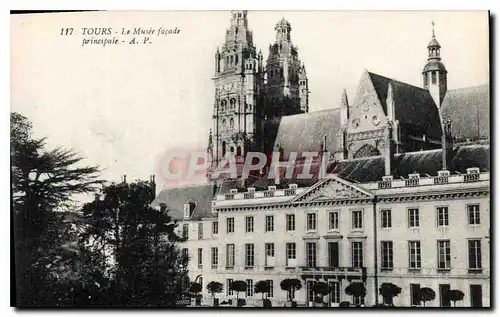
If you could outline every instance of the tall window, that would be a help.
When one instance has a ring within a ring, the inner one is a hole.
[[[475,204],[473,205],[467,205],[467,209],[468,215],[469,225],[476,225],[480,224],[480,213],[479,204]]]
[[[202,267],[203,263],[203,250],[202,248],[198,248],[198,266],[201,267]]]
[[[316,213],[308,213],[307,216],[307,230],[316,230]]]
[[[392,269],[393,267],[393,242],[391,241],[381,241],[381,256],[382,254],[381,268],[386,269]]]
[[[469,269],[473,270],[477,270],[482,269],[481,248],[481,241],[479,240],[468,240],[468,255]]]
[[[441,240],[437,242],[437,247],[438,269],[450,269],[451,265],[450,245],[450,241],[448,240]]]
[[[227,244],[226,247],[226,266],[230,268],[234,267],[235,261],[235,245],[233,244]]]
[[[203,223],[201,222],[199,223],[198,224],[198,238],[199,240],[203,239]]]
[[[213,235],[217,235],[218,233],[218,223],[219,222],[216,221],[212,222],[212,233]]]
[[[182,235],[184,239],[189,239],[189,226],[188,224],[184,224],[183,226],[183,230]]]
[[[314,281],[308,280],[306,285],[307,289],[307,298],[308,302],[314,302],[314,292],[313,288],[315,283]]]
[[[183,248],[182,251],[182,258],[184,259],[188,259],[189,257],[189,253],[188,248]]]
[[[212,268],[217,268],[218,264],[218,248],[216,247],[212,247],[211,250],[211,260]]]
[[[359,268],[363,267],[363,242],[352,242],[351,247],[352,263],[352,267]]]
[[[438,72],[434,71],[431,73],[431,80],[432,84],[436,84],[437,78],[437,73]]]
[[[245,244],[245,267],[249,267],[249,268],[254,266],[254,244]]]
[[[227,279],[226,282],[226,290],[227,296],[232,296],[234,294],[233,291],[232,287],[233,279]]]
[[[294,231],[295,229],[295,215],[293,214],[290,214],[286,215],[286,230],[289,231]]]
[[[269,291],[267,295],[267,297],[272,298],[274,293],[274,289],[273,280],[267,280],[268,282],[269,287]]]
[[[409,209],[408,210],[408,225],[410,228],[419,227],[419,209],[417,208],[411,208]]]
[[[329,215],[329,229],[331,230],[335,230],[339,229],[339,213],[337,212],[330,212]]]
[[[421,267],[421,246],[420,241],[410,241],[408,242],[409,252],[409,268],[414,269],[420,269]]]
[[[245,217],[245,232],[253,232],[254,230],[254,217],[252,216],[247,216],[249,217]]]
[[[382,228],[390,228],[392,227],[392,223],[391,210],[382,210],[381,213],[381,218],[382,216],[381,223]]]
[[[295,266],[296,254],[296,244],[294,243],[287,243],[286,246],[286,266]]]
[[[448,211],[448,207],[438,207],[437,210],[437,225],[438,227],[447,226],[449,225]]]
[[[227,218],[227,233],[234,233],[234,218]]]
[[[341,293],[340,288],[340,283],[338,282],[334,282],[330,281],[329,283],[330,289],[330,299],[331,303],[335,303],[339,304],[340,302]]]
[[[246,297],[252,297],[253,295],[254,288],[253,284],[253,280],[251,279],[246,279],[246,281],[245,281],[247,285],[246,292]]]
[[[314,242],[308,242],[310,243],[306,243],[306,266],[309,267],[316,267],[317,263],[316,262],[317,256],[316,251],[317,253],[316,243]]]
[[[355,229],[361,229],[363,228],[362,215],[362,211],[358,210],[354,211],[352,211],[352,228]]]
[[[265,230],[266,232],[270,232],[274,231],[274,216],[266,216]]]
[[[275,263],[271,261],[272,260],[270,259],[275,257],[275,252],[274,243],[266,243],[265,246],[265,265],[268,266],[274,266],[275,264]]]
[[[420,306],[421,301],[420,300],[420,284],[410,284],[410,300],[411,306]]]

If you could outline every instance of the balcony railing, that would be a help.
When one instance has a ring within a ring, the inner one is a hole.
[[[464,182],[472,182],[479,181],[480,175],[479,173],[472,173],[470,174],[464,174]]]
[[[299,268],[301,272],[309,272],[313,273],[320,272],[336,274],[353,275],[357,275],[355,274],[361,275],[366,274],[366,268],[362,267],[363,268],[347,267],[315,267],[301,266]]]

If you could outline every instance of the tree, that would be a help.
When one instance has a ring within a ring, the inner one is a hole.
[[[384,304],[386,304],[390,306],[394,306],[393,302],[393,298],[401,293],[402,289],[396,285],[391,283],[382,283],[382,284],[379,289],[379,293],[383,298]]]
[[[78,283],[85,283],[80,279],[74,280],[79,254],[71,244],[76,236],[70,220],[75,214],[74,195],[92,193],[102,181],[98,180],[99,174],[98,166],[87,167],[81,164],[82,158],[71,150],[66,150],[60,147],[50,150],[46,148],[46,139],[33,137],[31,122],[25,117],[17,113],[11,113],[10,141],[11,149],[11,194],[14,242],[16,264],[16,299],[18,307],[69,306],[76,300],[74,290],[80,287]]]
[[[173,307],[181,295],[181,285],[187,263],[187,259],[183,257],[177,247],[177,243],[180,239],[175,232],[176,223],[172,222],[167,210],[162,209],[157,210],[149,206],[154,197],[154,187],[152,182],[138,181],[131,183],[110,184],[102,190],[102,198],[96,195],[96,199],[83,207],[83,213],[85,220],[83,226],[84,232],[81,236],[82,244],[87,245],[90,251],[108,253],[114,262],[111,269],[113,280],[113,291],[115,295],[110,306],[127,307]]]
[[[281,281],[280,286],[282,290],[287,291],[287,298],[289,301],[293,301],[294,297],[295,291],[301,289],[302,285],[300,280],[293,278],[295,279],[285,279]]]
[[[324,296],[329,294],[330,290],[330,288],[328,284],[324,282],[318,282],[313,285],[313,291],[314,293],[319,295],[319,298],[324,305]]]
[[[350,295],[359,298],[364,298],[366,295],[366,289],[363,282],[353,282],[345,289],[345,293],[348,295]]]
[[[239,280],[235,280],[237,281],[233,281],[230,286],[231,289],[236,292],[238,305],[239,305],[239,292],[245,292],[247,288],[247,284],[245,281]]]
[[[223,291],[223,284],[219,282],[215,281],[210,281],[212,282],[208,283],[206,287],[209,293],[211,293],[213,298],[215,298],[215,294],[218,293],[222,293]]]
[[[434,300],[436,295],[433,289],[432,289],[428,287],[423,287],[425,288],[421,288],[419,292],[419,298],[422,303],[423,301],[423,305],[425,308],[425,303],[429,301],[433,301]]]
[[[463,300],[465,295],[464,294],[461,290],[460,290],[454,289],[456,290],[450,290],[447,292],[447,296],[449,296],[449,299],[454,302],[454,307],[456,307],[456,302],[459,301]]]
[[[259,293],[263,294],[262,295],[262,299],[264,300],[264,296],[265,294],[267,299],[267,294],[269,294],[270,290],[270,285],[268,281],[266,280],[262,280],[257,282],[256,283],[254,287],[254,292],[258,294]]]

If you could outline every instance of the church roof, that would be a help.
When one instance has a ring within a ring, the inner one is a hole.
[[[489,110],[490,106],[489,85],[484,85],[452,90],[448,90],[441,106],[441,114],[443,118],[448,118],[452,120],[451,125],[452,134],[455,139],[460,141],[464,141],[468,139],[472,140],[480,138],[488,138],[490,134],[489,121],[490,117]]]
[[[409,125],[417,128],[428,136],[440,139],[442,134],[440,118],[438,110],[430,93],[425,89],[382,76],[374,73],[368,72],[369,75],[385,113],[387,114],[387,98],[389,83],[392,87],[393,91],[395,118],[403,125]]]
[[[340,131],[340,108],[325,110],[283,117],[279,126],[274,148],[279,145],[283,150],[285,160],[291,152],[317,152],[321,150],[324,136],[326,135],[326,150],[332,152],[337,149],[337,138],[336,134]]]
[[[430,71],[442,71],[446,72],[446,67],[440,60],[432,59],[428,61],[424,67],[423,71],[421,72],[424,73]]]
[[[430,42],[429,42],[427,47],[429,48],[432,47],[439,47],[439,48],[441,47],[439,43],[434,36],[433,36]]]
[[[214,192],[214,188],[212,184],[203,184],[201,185],[193,185],[187,186],[166,188],[161,191],[160,192],[152,203],[152,207],[156,208],[162,203],[166,204],[169,216],[176,220],[182,219],[184,215],[184,204],[191,203],[193,206],[192,215],[191,219],[195,219],[215,217],[211,212],[211,202]]]

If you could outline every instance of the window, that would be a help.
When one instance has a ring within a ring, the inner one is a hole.
[[[202,287],[202,291],[203,289],[203,277],[200,276],[199,279],[199,283]]]
[[[337,212],[330,212],[329,215],[329,229],[331,230],[335,230],[339,229],[339,213]]]
[[[234,218],[227,218],[227,233],[234,233]]]
[[[481,241],[479,240],[468,240],[468,260],[469,264],[468,268],[472,270],[478,270],[482,269],[481,250]]]
[[[212,247],[211,250],[211,258],[212,268],[216,269],[218,265],[218,248],[216,247]]]
[[[480,211],[478,203],[473,205],[467,205],[467,209],[469,222],[469,225],[479,225],[480,223]]]
[[[227,244],[226,247],[226,267],[232,268],[233,266],[234,268],[235,260],[235,245],[233,244]]]
[[[450,269],[451,264],[450,245],[450,241],[448,240],[442,240],[437,242],[437,247],[438,269]]]
[[[245,267],[249,268],[254,266],[254,244],[245,244]]]
[[[203,263],[203,250],[202,248],[198,248],[198,267],[202,267]]]
[[[183,226],[183,230],[182,235],[184,239],[189,239],[189,224],[184,224]]]
[[[307,230],[316,230],[316,213],[308,213],[307,216]]]
[[[233,129],[234,127],[234,120],[232,117],[229,122],[230,129]],[[231,107],[235,106],[233,105],[235,104],[231,104]]]
[[[409,249],[409,268],[414,269],[420,269],[421,267],[421,246],[420,241],[409,241],[408,245]]]
[[[273,292],[274,294],[273,290],[274,290],[273,280],[267,280],[269,285],[269,291],[267,295],[267,297],[272,298],[273,296]]]
[[[438,227],[447,226],[449,225],[448,211],[448,207],[438,207],[437,210],[437,225]]]
[[[362,220],[362,211],[357,210],[359,211],[352,211],[352,228],[355,229],[362,229],[363,225]]]
[[[306,266],[309,267],[316,267],[316,250],[317,252],[316,243],[314,242],[308,242],[310,243],[306,243]]]
[[[330,302],[339,304],[340,302],[341,293],[340,288],[340,283],[338,282],[334,282],[330,281],[329,283],[330,289]]]
[[[183,248],[182,251],[182,258],[184,259],[188,259],[189,257],[189,253],[187,248]]]
[[[420,284],[410,284],[410,302],[411,306],[420,306]]]
[[[315,282],[310,280],[308,280],[306,285],[307,287],[307,298],[308,302],[314,302],[314,293],[313,289]]]
[[[391,241],[381,241],[381,253],[382,257],[381,266],[382,269],[392,269],[393,267],[393,242]]]
[[[226,290],[227,296],[232,296],[233,294],[232,286],[233,280],[234,279],[227,279],[226,282],[227,280],[226,286]]]
[[[286,246],[286,266],[288,267],[292,266],[295,266],[296,254],[296,244],[294,243],[287,243]]]
[[[212,233],[213,235],[217,235],[218,233],[218,223],[219,222],[216,221],[212,222]]]
[[[435,71],[433,71],[431,75],[431,80],[432,84],[436,84],[437,78],[437,72]]]
[[[274,243],[266,243],[265,246],[265,266],[267,266],[271,267],[275,265],[274,261],[275,253]]]
[[[352,265],[352,267],[359,268],[363,267],[363,242],[352,242],[351,245]]]
[[[254,230],[254,220],[253,216],[247,216],[249,217],[245,217],[245,232],[253,232]]]
[[[274,231],[274,216],[266,216],[266,221],[265,230],[266,232],[270,232]]]
[[[415,227],[419,227],[419,209],[415,208],[412,208],[408,209],[408,225],[410,228]]]
[[[246,281],[245,281],[247,286],[246,291],[246,297],[252,297],[253,295],[253,290],[254,292],[253,285],[253,280],[251,279],[246,279]]]
[[[199,223],[198,224],[198,238],[199,240],[203,239],[203,223],[201,222]]]
[[[381,213],[381,218],[382,216],[381,223],[382,228],[390,228],[392,227],[392,223],[391,210],[382,210]]]
[[[294,231],[295,229],[295,215],[293,214],[290,214],[286,215],[286,230],[289,231]]]
[[[428,73],[424,73],[423,78],[424,83],[424,87],[426,87],[428,84]]]
[[[364,297],[353,296],[353,301],[354,305],[364,305]]]

